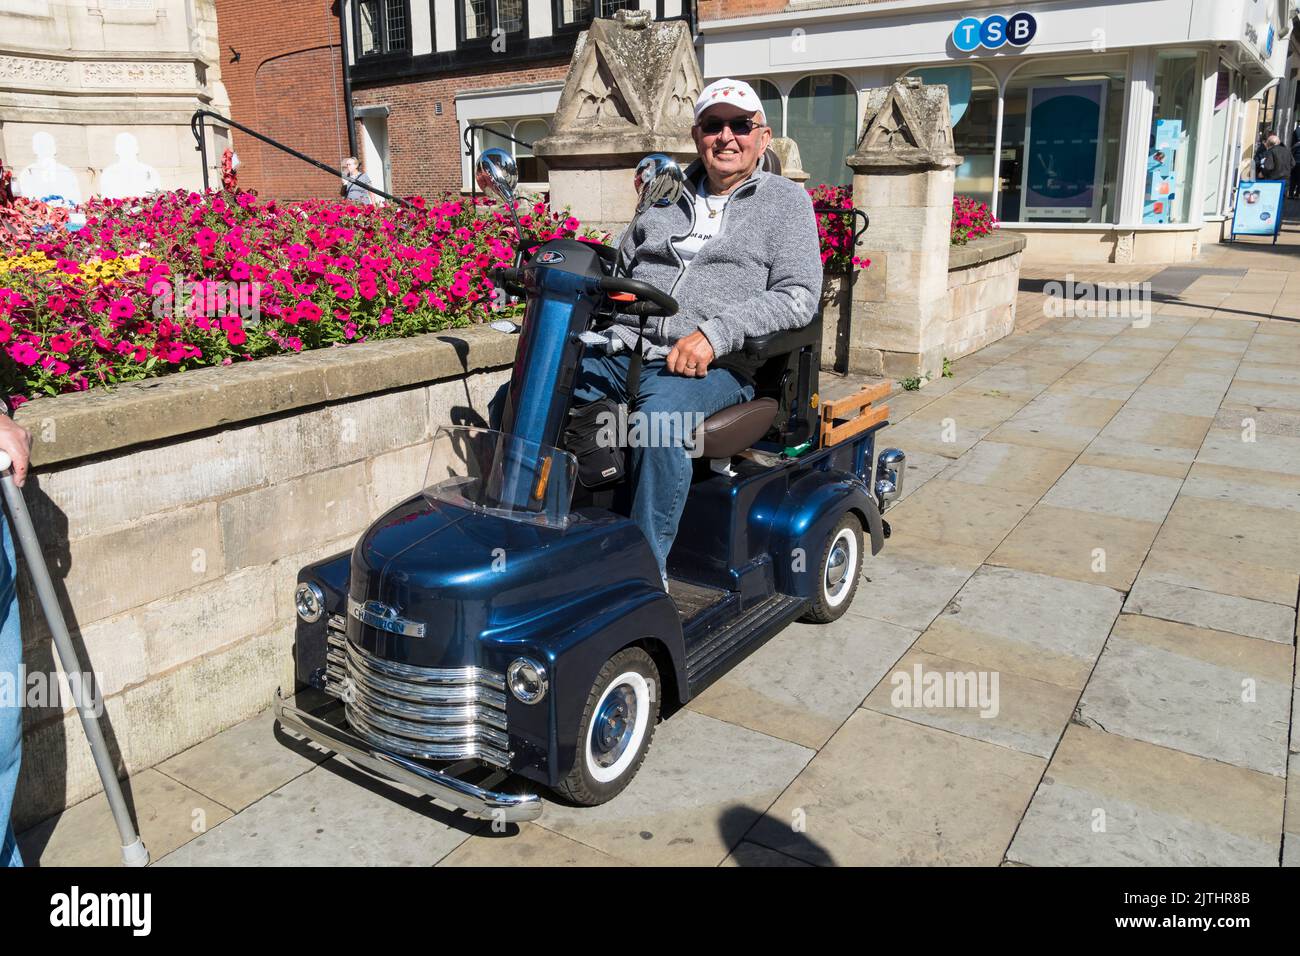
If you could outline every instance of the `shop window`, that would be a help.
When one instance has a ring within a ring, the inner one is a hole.
[[[457,0],[459,15],[458,29],[460,42],[489,40],[494,35],[520,32],[525,29],[525,0]]]
[[[1124,55],[1073,60],[1050,60],[1026,65],[1012,76],[1005,91],[997,214],[1003,222],[1063,222],[1096,223],[1114,222],[1118,212],[1117,178],[1121,144],[1126,65]]]
[[[1154,112],[1143,185],[1143,222],[1150,224],[1188,222],[1189,215],[1202,84],[1199,52],[1159,52],[1156,63]]]
[[[800,79],[789,94],[785,134],[796,141],[804,168],[811,175],[807,184],[810,188],[821,184],[846,185],[850,183],[852,174],[844,162],[856,145],[858,107],[856,92],[847,79],[835,74],[817,74]]]
[[[998,81],[988,70],[977,66],[918,68],[910,73],[928,85],[944,85],[948,87],[955,150],[964,160],[955,172],[954,192],[959,195],[972,197],[991,204],[993,200],[994,186],[998,96]]]
[[[780,92],[774,83],[763,79],[755,79],[749,81],[762,102],[765,121],[771,129],[774,136],[785,136],[784,109]]]
[[[356,54],[358,58],[386,53],[406,51],[409,47],[407,0],[361,0],[355,5],[354,34],[356,41]]]
[[[1232,75],[1228,67],[1220,62],[1217,72],[1215,96],[1212,117],[1212,126],[1209,132],[1210,138],[1207,143],[1207,159],[1204,182],[1203,215],[1212,217],[1222,214],[1225,182],[1234,163],[1234,139],[1230,134]]]

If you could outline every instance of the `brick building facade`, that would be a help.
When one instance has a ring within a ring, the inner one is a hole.
[[[223,56],[222,70],[231,103],[231,118],[334,167],[348,152],[337,5],[329,0],[217,0],[218,34]],[[339,181],[236,130],[231,136],[242,166],[238,170],[241,184],[270,198],[335,197]]]

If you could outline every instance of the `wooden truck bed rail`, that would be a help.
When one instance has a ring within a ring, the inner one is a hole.
[[[887,398],[893,388],[893,382],[885,381],[864,386],[858,391],[842,398],[826,401],[821,405],[820,434],[820,447],[828,447],[859,434],[888,419],[888,404],[873,405],[878,401]]]

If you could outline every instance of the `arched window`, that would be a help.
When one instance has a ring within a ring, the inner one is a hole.
[[[796,141],[804,168],[810,175],[807,185],[811,187],[821,184],[848,185],[853,174],[844,162],[856,145],[858,107],[856,92],[847,79],[835,74],[817,74],[802,78],[795,85],[789,97],[785,134]]]
[[[954,188],[955,194],[976,198],[987,203],[993,203],[994,188],[995,146],[997,130],[998,84],[992,73],[983,67],[975,65],[916,68],[908,75],[920,78],[926,85],[946,85],[948,89],[955,150],[964,160],[956,171]]]
[[[784,115],[784,109],[780,92],[773,82],[763,79],[756,79],[749,82],[762,102],[765,119],[772,132],[773,136],[785,136]]]

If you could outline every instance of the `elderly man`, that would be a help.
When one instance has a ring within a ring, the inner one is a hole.
[[[675,206],[649,209],[619,243],[620,257],[630,277],[646,281],[675,297],[680,309],[676,315],[647,322],[637,410],[650,418],[650,434],[663,433],[653,425],[655,413],[702,418],[753,396],[752,367],[741,352],[745,338],[808,325],[817,310],[822,280],[819,243],[811,199],[801,186],[758,168],[772,136],[756,92],[745,82],[722,78],[706,87],[696,102],[692,136],[700,157],[685,170],[689,188]],[[635,483],[631,517],[646,534],[667,585],[666,563],[690,487],[693,463],[684,446],[632,448],[632,477]],[[588,350],[574,392],[575,405],[609,397],[625,403],[631,350],[637,346],[639,319],[621,315],[612,327],[611,350]]]
[[[1294,161],[1290,152],[1282,144],[1279,136],[1274,133],[1269,135],[1265,141],[1266,148],[1259,160],[1260,179],[1288,181]]]
[[[22,864],[10,817],[20,764],[22,729],[22,693],[0,694],[0,867],[16,867]],[[7,683],[11,690],[23,688],[21,656],[22,644],[15,583],[16,569],[14,550],[6,518],[0,514],[0,682]],[[10,456],[16,485],[24,484],[30,454],[31,434],[8,418],[9,406],[7,401],[0,397],[0,449]]]

